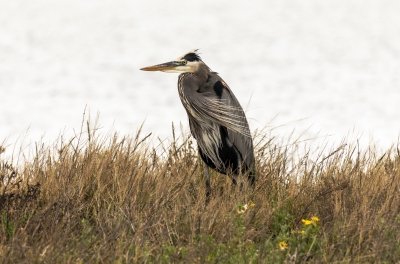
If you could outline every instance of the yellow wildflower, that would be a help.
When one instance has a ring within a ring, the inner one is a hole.
[[[305,219],[302,219],[303,224],[307,226],[313,223],[313,221]]]
[[[314,216],[310,218],[312,219],[311,220],[316,223],[319,222],[320,219],[318,217]]]
[[[284,250],[288,248],[288,244],[284,241],[282,241],[278,243],[279,248],[282,250]]]
[[[303,230],[299,231],[298,230],[298,234],[304,234],[306,232]]]
[[[255,206],[255,203],[252,203],[248,206],[253,207]]]

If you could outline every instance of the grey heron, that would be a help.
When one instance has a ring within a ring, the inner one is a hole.
[[[143,68],[140,70],[147,71],[156,71],[180,73],[178,80],[178,91],[180,98],[188,116],[190,129],[192,136],[196,139],[200,156],[204,163],[206,178],[206,195],[208,200],[211,193],[209,171],[209,167],[219,172],[230,176],[234,184],[237,184],[239,176],[245,175],[253,187],[255,183],[255,161],[253,144],[248,123],[243,109],[230,88],[218,74],[210,69],[202,60],[199,55],[198,50],[193,50],[172,61]]]

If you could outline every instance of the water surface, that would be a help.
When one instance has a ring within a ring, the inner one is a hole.
[[[397,142],[400,130],[400,28],[400,1],[339,1],[335,0],[237,1],[125,1],[121,0],[53,1],[38,0],[32,1],[2,1],[0,12],[0,141],[7,138],[7,143],[13,145],[22,134],[26,143],[41,140],[53,142],[60,133],[71,135],[80,129],[84,108],[94,118],[98,112],[103,133],[114,130],[123,135],[134,134],[144,120],[144,133],[152,132],[155,137],[166,138],[170,136],[172,122],[183,125],[187,130],[187,118],[178,96],[176,86],[177,74],[141,72],[142,67],[171,60],[194,48],[200,48],[203,60],[229,84],[245,109],[252,129],[267,127],[271,128],[288,124],[272,132],[278,137],[290,134],[294,129],[300,133],[307,129],[304,138],[330,135],[329,140],[337,142],[350,133],[353,139],[358,138],[366,146],[372,137],[384,149]]]

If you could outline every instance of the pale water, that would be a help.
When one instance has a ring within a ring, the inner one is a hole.
[[[302,138],[323,137],[329,135],[330,142],[338,142],[350,133],[350,139],[360,139],[361,144],[367,145],[372,137],[383,149],[398,143],[400,128],[400,1],[277,0],[273,1],[177,1],[90,0],[86,1],[1,0],[0,16],[0,143],[4,138],[11,147],[19,138],[25,138],[25,145],[40,140],[53,143],[59,134],[71,135],[80,129],[84,109],[94,117],[99,113],[100,132],[118,131],[121,135],[134,134],[144,120],[144,134],[153,132],[153,137],[168,138],[171,134],[171,123],[182,123],[187,130],[187,118],[177,93],[177,74],[141,72],[142,67],[171,60],[192,49],[199,48],[203,59],[213,70],[218,72],[231,87],[246,111],[252,131],[258,128],[284,126],[273,131],[273,135],[284,138],[295,129],[298,134],[308,129]]]

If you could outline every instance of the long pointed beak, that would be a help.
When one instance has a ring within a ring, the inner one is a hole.
[[[147,71],[159,71],[172,70],[176,68],[178,66],[175,61],[170,61],[172,62],[168,62],[160,64],[159,64],[152,66],[145,67],[140,69],[140,70]]]

